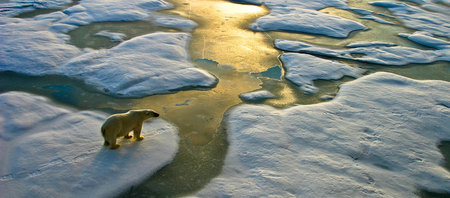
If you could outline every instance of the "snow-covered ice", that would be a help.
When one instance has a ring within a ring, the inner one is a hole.
[[[110,32],[105,30],[103,30],[95,34],[97,36],[101,36],[110,38],[112,41],[119,42],[123,41],[126,36],[125,34],[121,33]]]
[[[72,0],[36,0],[32,1],[14,0],[9,0],[9,2],[5,3],[0,3],[0,16],[14,16],[24,12],[27,12],[32,11],[36,9],[46,9],[57,8],[61,8],[61,6],[67,4],[72,3]]]
[[[277,39],[275,42],[275,46],[279,49],[286,51],[307,53],[310,54],[327,56],[346,59],[379,64],[386,65],[404,65],[412,63],[429,63],[437,61],[450,61],[450,50],[446,49],[438,50],[423,50],[415,48],[399,46],[381,46],[377,43],[373,43],[373,46],[368,43],[369,45],[347,49],[330,49],[323,47],[317,46],[300,41],[294,41]]]
[[[442,167],[443,157],[436,146],[440,141],[450,139],[450,130],[448,126],[450,119],[450,83],[442,81],[418,81],[388,73],[375,73],[342,85],[337,97],[333,101],[311,105],[302,105],[280,110],[266,105],[241,105],[231,110],[226,118],[229,146],[222,173],[196,195],[203,197],[240,197],[244,196],[263,197],[270,195],[277,197],[416,197],[418,189],[450,193],[450,173]]]
[[[314,10],[292,7],[287,7],[282,6],[278,7],[271,7],[271,11],[269,15],[264,16],[258,19],[254,23],[250,25],[251,30],[262,31],[279,30],[299,32],[324,35],[332,37],[344,38],[348,36],[349,33],[353,31],[366,29],[366,27],[360,23],[336,16],[331,15]]]
[[[412,6],[405,3],[378,1],[380,2],[370,2],[370,4],[375,6],[386,7],[395,14],[397,18],[403,22],[407,27],[414,29],[428,32],[438,36],[441,36],[450,38],[450,17],[448,17],[447,13],[432,12],[422,9],[418,7]]]
[[[435,38],[430,34],[426,32],[416,32],[412,34],[402,33],[398,35],[405,38],[406,38],[412,41],[425,46],[437,49],[450,49],[450,42],[445,41],[440,39]]]
[[[68,16],[60,21],[60,23],[74,25],[85,25],[93,22],[116,21],[136,21],[145,20],[151,18],[153,15],[152,11],[172,8],[173,5],[162,0],[129,0],[125,1],[119,0],[84,0],[79,2],[79,4],[66,9],[63,12],[68,15]]]
[[[43,97],[21,92],[7,92],[0,95],[0,149],[0,168],[0,191],[1,197],[110,197],[130,188],[143,180],[165,165],[171,162],[178,149],[178,132],[175,126],[161,119],[154,119],[144,123],[143,130],[144,140],[138,142],[120,138],[119,142],[122,146],[117,150],[111,150],[103,146],[103,139],[100,132],[100,127],[108,115],[102,113],[90,111],[81,111],[59,106]]]
[[[275,98],[275,95],[274,95],[270,92],[266,90],[260,90],[258,91],[251,92],[247,93],[244,93],[239,95],[240,98],[245,101],[252,102],[263,101],[263,100]]]
[[[217,82],[216,78],[208,73],[195,67],[189,59],[188,46],[190,39],[190,33],[156,33],[145,35],[128,40],[111,49],[103,50],[87,50],[83,53],[80,49],[66,43],[67,35],[48,31],[48,29],[60,15],[56,13],[51,15],[43,16],[38,20],[30,19],[19,19],[0,17],[0,35],[2,39],[0,43],[0,71],[12,71],[29,75],[42,75],[55,74],[73,77],[83,80],[87,83],[95,86],[100,90],[110,94],[131,97],[140,97],[154,94],[167,93],[171,91],[187,88],[202,87],[213,87]]]
[[[64,75],[81,79],[87,83],[95,86],[100,90],[115,95],[131,97],[139,97],[156,94],[169,92],[186,88],[203,87],[212,87],[216,85],[217,81],[215,77],[207,72],[197,68],[190,62],[189,55],[187,50],[190,39],[190,35],[186,33],[167,33],[159,32],[136,37],[124,42],[113,48],[109,49],[95,50],[74,58],[64,65],[58,68],[58,73]]]
[[[74,46],[66,44],[68,36],[63,34],[50,32],[48,29],[52,23],[48,20],[27,20],[3,17],[0,17],[0,71],[13,71],[30,75],[41,75],[48,74],[71,58],[80,54],[82,51]]]
[[[345,64],[320,58],[312,55],[295,53],[285,53],[279,57],[286,69],[285,78],[291,81],[300,87],[304,91],[310,93],[314,93],[319,90],[313,86],[313,80],[336,80],[340,79],[345,76],[350,76],[356,78],[360,77],[364,72],[364,70],[356,67],[352,67]]]
[[[318,10],[328,7],[336,7],[344,9],[350,9],[344,0],[305,0],[305,1],[289,0],[233,0],[237,2],[255,4],[259,5],[263,3],[271,10],[269,14],[257,19],[254,23],[250,25],[250,29],[257,31],[269,31],[273,30],[282,31],[289,31],[324,35],[332,37],[344,38],[348,36],[349,33],[353,31],[366,29],[366,27],[360,23],[337,16],[330,15],[319,11]]]

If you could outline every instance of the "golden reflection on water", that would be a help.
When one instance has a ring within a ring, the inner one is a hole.
[[[259,88],[260,81],[247,73],[238,72],[233,68],[226,66],[217,65],[216,62],[208,60],[197,60],[196,64],[200,67],[207,70],[217,76],[220,80],[217,86],[211,90],[205,91],[198,90],[190,91],[182,91],[174,94],[162,95],[157,95],[135,100],[132,108],[138,109],[141,108],[152,108],[161,114],[161,117],[178,126],[181,134],[188,137],[195,145],[204,145],[211,141],[216,130],[222,120],[223,113],[231,107],[241,102],[238,96],[241,93],[248,92]]]
[[[254,72],[260,72],[279,64],[277,57],[279,52],[273,48],[272,40],[263,33],[251,31],[247,28],[255,19],[269,13],[267,7],[259,6],[238,4],[219,0],[195,0],[197,1],[181,0],[183,1],[172,2],[176,5],[176,9],[167,12],[175,13],[195,21],[200,25],[192,32],[193,38],[191,43],[190,50],[193,59],[202,58],[210,59],[218,62],[223,65],[232,65],[236,67],[237,71]]]

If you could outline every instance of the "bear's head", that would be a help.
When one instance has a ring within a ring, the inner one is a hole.
[[[143,109],[141,110],[133,110],[130,112],[135,113],[136,113],[140,115],[141,117],[142,115],[143,120],[144,120],[154,117],[159,117],[159,114],[156,112],[150,109]]]

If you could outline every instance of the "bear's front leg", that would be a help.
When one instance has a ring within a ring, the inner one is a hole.
[[[141,136],[140,136],[142,128],[142,125],[141,125],[137,127],[133,130],[134,137],[137,139],[135,140],[141,140],[145,137]]]
[[[121,145],[116,143],[116,139],[112,140],[110,142],[110,149],[116,149],[120,147],[120,146]]]

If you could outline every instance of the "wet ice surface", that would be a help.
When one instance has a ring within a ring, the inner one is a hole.
[[[340,79],[345,76],[350,76],[356,78],[361,77],[365,70],[358,68],[349,66],[335,61],[331,61],[306,54],[286,53],[279,57],[283,63],[286,70],[285,78],[293,82],[299,86],[302,90],[306,92],[313,93],[317,92],[317,88],[313,84],[313,80],[336,80]]]
[[[10,71],[39,76],[53,74],[68,76],[80,79],[91,85],[95,86],[101,91],[109,94],[127,97],[139,97],[178,90],[186,88],[205,87],[213,87],[217,82],[214,76],[197,68],[190,62],[187,50],[190,39],[190,35],[186,33],[155,33],[138,37],[124,42],[118,46],[107,50],[87,50],[83,52],[74,46],[66,43],[68,39],[67,35],[52,32],[47,30],[62,16],[57,13],[41,16],[36,19],[16,19],[1,17],[2,24],[0,25],[2,40],[0,44],[0,71]]]
[[[278,48],[285,51],[295,52],[299,52],[317,55],[327,56],[339,58],[386,65],[405,65],[411,63],[429,63],[439,61],[450,61],[450,50],[440,45],[438,47],[445,49],[440,50],[424,50],[415,48],[398,46],[381,46],[377,43],[346,49],[330,49],[325,47],[317,46],[300,41],[276,40],[274,45]],[[428,40],[423,42],[431,43],[432,41]],[[445,45],[447,45],[445,41],[441,41]],[[430,39],[437,40],[432,38]]]
[[[212,87],[217,83],[216,78],[210,74],[202,70],[195,68],[193,64],[188,60],[189,56],[185,51],[190,39],[190,35],[185,33],[154,33],[131,39],[111,49],[105,50],[95,50],[74,58],[59,68],[58,73],[83,80],[88,84],[93,85],[105,92],[115,95],[131,97],[139,97],[162,93],[166,93],[184,88],[197,87]]]
[[[250,27],[252,29],[256,31],[267,31],[274,30],[289,31],[324,35],[332,37],[344,38],[348,36],[350,32],[358,30],[363,30],[367,28],[360,23],[336,16],[331,15],[317,11],[318,10],[327,7],[333,6],[347,8],[345,1],[288,1],[288,2],[276,0],[267,0],[262,2],[271,10],[269,15],[264,16],[256,20]]]
[[[450,120],[450,83],[441,81],[417,81],[388,73],[376,73],[343,85],[338,95],[333,101],[314,105],[298,106],[280,110],[267,106],[243,105],[231,110],[227,118],[229,147],[222,173],[196,195],[203,197],[251,195],[256,196],[275,195],[283,197],[326,197],[330,195],[338,197],[414,197],[418,187],[434,191],[450,193],[450,174],[441,165],[443,158],[437,147],[441,139],[450,139],[450,132],[447,124]]]
[[[259,91],[252,92],[246,93],[244,93],[239,96],[242,100],[250,102],[255,102],[262,101],[268,99],[274,98],[277,97],[268,91],[266,90],[261,90]]]
[[[122,146],[117,150],[110,150],[103,146],[103,140],[99,130],[103,122],[109,115],[92,111],[79,111],[65,107],[59,106],[43,97],[21,92],[9,92],[0,94],[0,147],[1,168],[0,173],[0,194],[4,197],[110,197],[135,185],[167,164],[171,162],[178,149],[178,131],[175,126],[161,119],[156,119],[144,123],[142,134],[145,139],[139,142],[120,138],[118,142]]]

